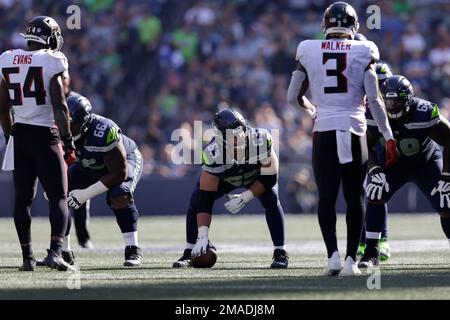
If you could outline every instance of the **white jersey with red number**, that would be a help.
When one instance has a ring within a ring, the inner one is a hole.
[[[345,130],[361,136],[366,132],[366,126],[364,101],[365,97],[364,82],[364,74],[368,65],[379,60],[379,52],[377,47],[372,41],[359,41],[343,39],[330,39],[326,40],[305,40],[298,45],[296,58],[306,70],[309,83],[309,89],[311,96],[311,102],[317,106],[317,117],[313,131]]]
[[[64,54],[60,52],[55,52],[47,49],[43,49],[34,51],[27,51],[20,49],[5,51],[0,57],[0,74],[6,85],[9,90],[9,96],[12,103],[14,115],[14,122],[51,127],[55,125],[53,110],[50,97],[50,81],[54,75],[64,72],[68,69],[68,63]]]

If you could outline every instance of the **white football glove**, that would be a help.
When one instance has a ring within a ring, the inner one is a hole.
[[[240,194],[231,194],[227,195],[230,200],[224,204],[224,205],[228,211],[229,211],[233,214],[235,214],[241,210],[246,204],[254,198],[254,197],[253,193],[249,190],[247,190]]]
[[[389,192],[389,184],[386,179],[386,174],[382,172],[380,167],[373,167],[369,172],[370,178],[371,176],[371,181],[367,186],[366,193],[367,197],[371,200],[381,200],[383,191]]]
[[[431,192],[431,196],[433,196],[437,193],[439,192],[440,196],[440,207],[443,208],[449,208],[450,210],[450,174],[448,173],[443,173],[441,179]]]
[[[68,196],[68,205],[73,208],[75,209],[79,209],[88,199],[90,199],[89,195],[86,193],[85,189],[75,189],[70,192]]]
[[[198,256],[206,253],[208,246],[213,247],[213,245],[209,240],[207,236],[203,236],[198,238],[194,247],[191,252],[191,255],[194,256]]]
[[[76,189],[69,192],[68,199],[68,205],[73,208],[76,209],[80,208],[86,201],[104,192],[108,191],[108,189],[100,180],[92,185],[85,189]]]

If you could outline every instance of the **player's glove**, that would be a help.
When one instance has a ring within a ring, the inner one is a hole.
[[[108,191],[108,187],[107,187],[100,181],[96,182],[96,183],[85,189],[76,189],[69,192],[68,199],[68,205],[73,208],[76,209],[80,208],[86,201],[104,192]]]
[[[440,196],[440,207],[443,208],[449,208],[450,210],[450,173],[444,173],[446,172],[442,173],[441,178],[438,183],[433,189],[431,192],[431,196],[433,196],[437,193],[439,192]]]
[[[72,136],[70,133],[65,137],[61,138],[62,143],[63,145],[64,155],[64,159],[67,165],[69,166],[76,161],[75,147]]]
[[[367,186],[366,193],[367,197],[371,200],[381,200],[383,191],[389,192],[389,184],[386,179],[386,174],[382,171],[380,167],[377,166],[370,169],[369,174],[371,181]]]
[[[68,205],[73,208],[75,209],[79,209],[89,198],[90,197],[86,194],[85,189],[75,189],[69,193],[68,200]]]
[[[208,246],[213,247],[213,244],[209,241],[208,234],[209,228],[206,226],[201,226],[203,227],[199,227],[198,233],[198,237],[195,245],[191,252],[191,256],[197,256],[206,253]]]
[[[397,145],[396,140],[392,139],[391,139],[386,142],[386,147],[385,145],[386,151],[386,161],[385,166],[388,168],[394,165],[397,161],[398,154],[397,151]]]
[[[230,200],[224,204],[224,205],[228,211],[229,211],[233,214],[235,214],[241,210],[246,204],[254,198],[254,197],[253,193],[249,190],[247,190],[240,194],[231,194],[227,195]]]

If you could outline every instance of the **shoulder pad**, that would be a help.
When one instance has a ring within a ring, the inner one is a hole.
[[[52,75],[55,75],[64,72],[68,70],[68,61],[66,57],[63,53],[58,51],[56,52],[49,50],[45,51],[51,59],[52,61]]]
[[[416,98],[412,98],[412,101],[410,105],[410,113],[408,121],[405,125],[408,129],[417,129],[428,128],[433,126],[437,124],[440,120],[440,116],[439,109],[438,105],[429,101],[422,99]]]
[[[380,59],[379,49],[375,43],[371,41],[364,41],[366,44],[369,51],[369,60],[371,61],[378,62]]]
[[[232,164],[226,164],[225,161],[222,148],[221,149],[219,145],[214,139],[206,145],[205,145],[202,151],[202,169],[207,172],[216,175],[220,174],[224,172],[233,166]]]
[[[249,147],[248,145],[249,153],[249,163],[265,161],[268,158],[270,158],[273,144],[272,136],[268,130],[263,128],[250,128],[249,139]]]
[[[307,50],[308,50],[307,48],[309,45],[311,41],[312,40],[303,40],[298,44],[296,52],[296,58],[295,58],[297,61],[302,62],[302,57]]]
[[[95,116],[93,121],[89,130],[89,135],[84,146],[86,150],[93,152],[107,152],[111,150],[117,146],[121,139],[121,131],[119,127],[112,121],[106,118]]]

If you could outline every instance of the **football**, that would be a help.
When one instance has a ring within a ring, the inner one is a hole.
[[[215,248],[210,246],[208,246],[206,253],[197,256],[193,256],[191,259],[192,266],[195,268],[209,268],[213,267],[217,260],[217,252]]]

